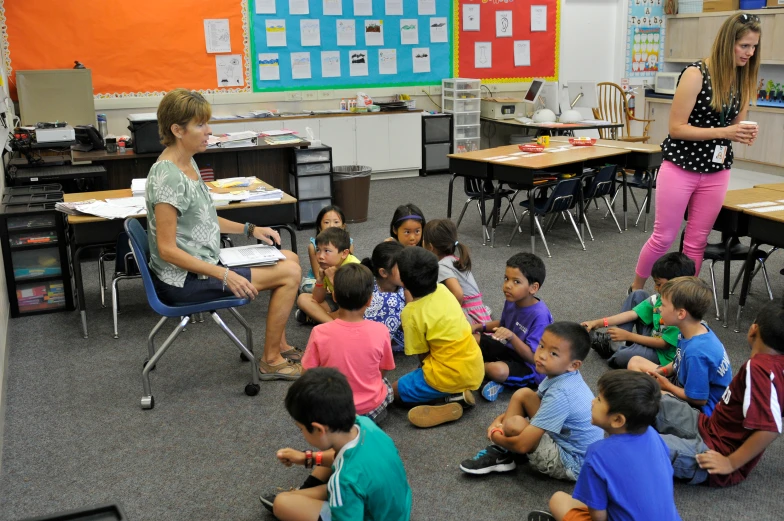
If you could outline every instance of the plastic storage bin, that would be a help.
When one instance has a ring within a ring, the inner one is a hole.
[[[330,151],[327,149],[311,148],[313,149],[294,149],[297,164],[320,162],[326,162],[330,161]]]
[[[765,8],[767,3],[766,0],[740,0],[739,5],[740,10],[752,10]]]
[[[472,139],[455,139],[455,153],[459,153],[466,152],[476,151],[480,149],[480,138],[476,138]]]
[[[469,99],[463,100],[459,99],[455,100],[444,98],[443,102],[445,111],[458,113],[461,112],[476,112],[480,110],[480,99]]]
[[[301,224],[305,224],[314,223],[320,210],[325,207],[331,204],[331,198],[326,198],[328,199],[305,201],[300,201],[297,206],[298,214],[298,222]]]
[[[62,275],[59,249],[55,246],[52,247],[28,250],[11,251],[15,281],[21,281],[28,279],[44,277],[58,276]]]
[[[293,165],[294,171],[297,176],[304,176],[331,173],[331,163],[317,163],[315,164],[301,164]]]
[[[455,127],[455,139],[458,140],[464,139],[479,138],[479,134],[480,126],[468,126],[464,127]]]
[[[455,126],[476,125],[480,125],[480,115],[479,111],[474,113],[460,113],[454,114],[455,122]]]
[[[479,90],[481,87],[481,80],[477,79],[457,78],[450,79],[446,79],[442,81],[442,89],[463,90]]]
[[[299,178],[297,195],[298,193],[298,199],[307,199],[326,198],[331,197],[330,176],[316,176],[311,177]],[[290,186],[293,194],[295,191],[295,184],[297,180],[294,175],[290,175]]]
[[[430,171],[448,170],[449,166],[449,158],[446,156],[450,153],[451,143],[447,142],[448,143],[432,144],[425,149],[424,160],[424,164],[429,172]]]
[[[479,90],[473,91],[457,91],[450,89],[443,89],[442,93],[444,97],[448,98],[461,99],[473,99],[481,97]]]

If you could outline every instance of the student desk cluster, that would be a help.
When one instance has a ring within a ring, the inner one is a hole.
[[[517,145],[510,145],[473,152],[449,155],[451,178],[448,191],[447,216],[451,218],[453,187],[456,176],[496,182],[493,197],[494,202],[490,238],[493,247],[500,211],[502,186],[506,184],[528,192],[529,204],[533,204],[533,190],[543,176],[559,173],[583,174],[584,169],[614,164],[620,168],[623,187],[624,228],[627,224],[627,190],[625,169],[650,172],[653,180],[663,158],[660,146],[609,140],[598,140],[594,146],[584,147],[573,147],[555,152],[546,152],[534,154],[523,154]],[[569,147],[568,138],[551,138],[550,148]],[[535,251],[535,221],[530,219],[531,252]],[[480,196],[482,226],[486,229],[485,197]],[[583,226],[583,201],[579,200],[579,219]],[[649,201],[653,183],[648,188]]]
[[[68,215],[68,223],[70,234],[70,247],[77,301],[81,317],[84,338],[88,338],[87,319],[81,264],[81,256],[89,250],[115,246],[119,235],[123,230],[124,219],[107,219],[95,216],[83,215],[76,216]],[[286,229],[290,233],[293,252],[297,252],[295,230],[289,225],[295,221],[295,209],[297,200],[284,192],[282,199],[274,201],[239,202],[217,207],[217,211],[220,216],[236,222],[249,222],[256,225]],[[115,190],[64,194],[64,202],[76,202],[91,199],[99,199],[132,197],[132,191],[128,188]],[[146,228],[146,215],[136,216]],[[274,189],[268,183],[261,184],[269,190]]]
[[[729,266],[730,262],[730,248],[728,247],[731,237],[747,236],[751,238],[749,253],[744,265],[743,280],[736,318],[735,332],[740,332],[740,318],[748,294],[751,275],[755,265],[754,252],[760,245],[767,245],[784,248],[784,183],[758,185],[750,189],[731,190],[727,192],[720,214],[713,228],[722,231],[726,240],[723,278],[724,326],[727,328],[730,280]]]

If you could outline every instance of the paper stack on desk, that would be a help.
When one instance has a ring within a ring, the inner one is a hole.
[[[144,197],[146,190],[146,178],[142,178],[138,179],[132,179],[131,188],[133,196],[139,196]]]
[[[208,148],[225,148],[246,147],[255,146],[257,143],[258,133],[251,131],[243,131],[239,132],[232,132],[217,136],[211,135],[208,140]]]
[[[281,200],[283,196],[283,192],[279,189],[267,190],[243,190],[226,193],[210,193],[215,206],[221,206],[233,202],[245,202],[274,201]]]
[[[219,257],[221,262],[224,266],[233,267],[266,266],[275,264],[280,260],[285,260],[285,257],[275,246],[259,244],[255,245],[221,249]]]

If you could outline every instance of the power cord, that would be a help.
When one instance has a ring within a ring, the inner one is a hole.
[[[483,87],[488,91],[489,95],[489,97],[493,98],[493,93],[486,84],[481,84],[481,87]],[[480,96],[481,98],[481,93]]]
[[[440,104],[436,103],[427,91],[423,89],[421,89],[421,92],[427,96],[434,105],[435,105],[441,110],[442,108]]]

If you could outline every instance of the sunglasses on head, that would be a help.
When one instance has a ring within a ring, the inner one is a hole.
[[[760,22],[760,18],[756,15],[748,14],[745,13],[740,16],[740,20],[744,23],[758,23]]]

